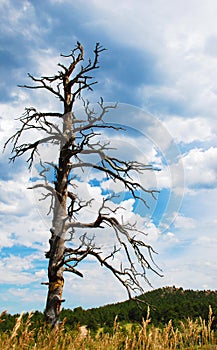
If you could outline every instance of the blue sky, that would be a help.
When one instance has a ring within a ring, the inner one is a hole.
[[[216,259],[217,231],[216,205],[217,187],[217,25],[216,21],[217,1],[177,0],[127,0],[118,2],[113,0],[80,0],[74,1],[66,0],[28,1],[2,0],[0,4],[0,137],[1,149],[6,140],[16,129],[17,125],[14,119],[22,114],[26,106],[34,106],[41,110],[59,110],[58,101],[38,92],[21,89],[16,85],[28,83],[27,76],[28,71],[36,76],[54,74],[60,53],[69,53],[78,40],[83,44],[88,58],[97,41],[108,49],[100,57],[100,70],[96,71],[97,84],[89,99],[95,104],[101,95],[108,102],[119,102],[119,109],[110,114],[116,123],[127,127],[128,132],[113,137],[113,142],[119,149],[119,154],[143,161],[153,162],[161,171],[141,179],[148,186],[155,186],[161,191],[158,201],[151,204],[150,210],[144,212],[129,198],[120,197],[128,215],[142,224],[148,234],[147,239],[158,253],[156,261],[163,270],[164,278],[148,274],[154,288],[169,285],[173,285],[196,289],[217,289],[216,281],[217,267]],[[43,311],[47,289],[40,283],[46,281],[47,262],[44,257],[49,237],[49,219],[44,208],[35,202],[36,194],[27,189],[30,179],[35,173],[29,173],[24,158],[13,164],[8,164],[9,149],[0,157],[0,218],[1,222],[0,245],[0,276],[1,280],[0,307],[12,313],[36,309]],[[83,266],[84,279],[67,274],[64,295],[67,301],[64,306],[73,308],[79,305],[85,308],[127,299],[126,293],[107,271],[90,261]],[[80,190],[95,196],[100,203],[101,190],[90,182]],[[104,179],[100,179],[103,192],[109,188],[118,193],[118,188]]]

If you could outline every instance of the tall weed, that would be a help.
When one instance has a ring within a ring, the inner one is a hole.
[[[209,317],[207,322],[199,317],[195,322],[189,318],[185,322],[181,321],[180,326],[175,328],[171,320],[162,328],[155,327],[151,322],[150,311],[148,308],[146,320],[145,318],[141,325],[131,325],[126,328],[119,323],[117,317],[115,319],[112,333],[98,332],[95,336],[91,336],[90,331],[84,336],[79,332],[79,328],[69,331],[65,331],[64,321],[58,329],[52,330],[44,324],[38,331],[34,330],[31,323],[32,313],[29,313],[27,320],[24,322],[22,313],[17,319],[14,328],[11,332],[4,332],[0,334],[0,349],[9,350],[29,350],[33,349],[46,350],[139,350],[194,350],[198,349],[205,350],[217,350],[216,336],[212,328],[213,316],[211,306],[209,309]],[[0,316],[0,322],[4,321],[5,311]]]

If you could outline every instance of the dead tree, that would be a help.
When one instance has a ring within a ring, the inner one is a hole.
[[[146,193],[154,196],[155,191],[144,188],[141,183],[133,180],[132,174],[152,170],[151,165],[145,165],[135,161],[125,161],[109,155],[109,143],[99,140],[99,130],[112,129],[118,132],[119,127],[105,121],[106,114],[111,109],[116,108],[116,105],[107,105],[100,99],[97,112],[83,96],[84,90],[92,90],[92,86],[96,83],[91,76],[91,72],[99,68],[99,54],[105,49],[97,42],[93,54],[93,59],[89,59],[85,64],[84,49],[78,41],[75,49],[68,55],[61,55],[63,60],[69,61],[68,65],[58,64],[59,70],[56,75],[37,78],[28,74],[34,85],[21,85],[28,89],[43,89],[59,99],[63,107],[62,112],[41,112],[32,107],[26,109],[24,114],[20,117],[21,127],[5,144],[12,143],[12,154],[10,160],[13,161],[27,153],[27,160],[30,169],[36,161],[41,145],[58,145],[58,162],[37,160],[41,165],[41,182],[33,184],[32,188],[38,188],[43,189],[44,198],[51,198],[50,211],[52,215],[52,224],[49,241],[50,249],[45,255],[49,261],[48,268],[48,282],[42,283],[48,285],[48,291],[45,312],[46,321],[54,327],[58,325],[61,306],[64,281],[64,272],[68,271],[83,277],[78,265],[87,258],[92,256],[103,266],[110,270],[126,289],[131,299],[133,293],[143,292],[143,281],[149,282],[146,276],[146,270],[149,269],[159,274],[152,257],[154,251],[150,245],[145,243],[145,233],[138,230],[135,223],[121,221],[117,219],[118,205],[114,208],[111,204],[113,194],[104,196],[100,209],[96,212],[94,220],[82,222],[79,218],[80,213],[92,205],[92,200],[86,200],[77,196],[74,190],[73,182],[77,168],[85,171],[90,168],[104,173],[106,177],[122,184],[135,200],[140,200],[147,205],[143,195],[137,193]],[[97,242],[95,238],[106,225],[112,231],[116,240],[110,252],[104,250]],[[83,114],[82,119],[74,113],[75,103],[79,98],[83,105]],[[23,143],[23,136],[29,135],[33,130],[38,136],[32,141]],[[55,170],[55,181],[49,181],[49,166]],[[125,258],[117,264],[114,257],[123,251]],[[98,158],[96,162],[91,161],[93,155]],[[94,232],[92,236],[87,233]]]

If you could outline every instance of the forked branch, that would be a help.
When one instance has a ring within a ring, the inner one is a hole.
[[[22,85],[24,88],[47,91],[62,103],[63,112],[41,112],[32,107],[26,108],[25,112],[19,119],[21,126],[9,139],[5,145],[12,144],[12,154],[10,160],[14,161],[20,157],[27,154],[27,160],[30,169],[42,145],[57,145],[58,149],[53,159],[43,159],[41,154],[37,165],[42,166],[39,171],[42,181],[32,184],[31,189],[42,190],[40,200],[50,200],[50,207],[48,213],[52,213],[52,224],[49,241],[50,249],[45,255],[49,260],[48,273],[48,295],[45,313],[47,321],[55,327],[59,321],[60,310],[64,280],[64,271],[71,272],[81,277],[84,275],[79,271],[78,266],[84,260],[93,257],[103,266],[110,270],[126,289],[130,298],[132,293],[143,292],[143,281],[149,282],[145,272],[149,269],[160,276],[160,270],[156,265],[153,258],[155,252],[151,246],[145,243],[145,233],[137,228],[135,223],[126,222],[120,215],[121,205],[116,204],[114,192],[108,190],[106,194],[101,193],[99,197],[102,201],[101,207],[89,216],[88,210],[84,216],[85,208],[93,206],[94,201],[84,189],[79,192],[75,187],[81,185],[82,180],[78,174],[92,168],[93,173],[100,172],[100,179],[109,179],[120,185],[121,191],[129,194],[135,201],[139,200],[148,208],[144,194],[149,194],[154,198],[157,191],[153,189],[145,188],[141,181],[134,179],[147,171],[154,170],[152,166],[135,161],[123,160],[111,155],[114,149],[110,143],[110,134],[103,140],[106,131],[119,131],[125,128],[116,124],[106,122],[105,117],[109,111],[117,107],[116,104],[105,104],[102,98],[94,108],[89,102],[83,99],[81,94],[86,90],[92,90],[92,86],[97,83],[92,76],[92,71],[99,68],[99,54],[105,50],[100,44],[96,43],[92,58],[85,62],[85,55],[83,46],[78,42],[69,55],[60,55],[65,62],[58,63],[58,72],[52,76],[42,76],[38,78],[28,73],[33,85]],[[111,249],[97,242],[97,237],[105,226],[114,239]],[[74,103],[77,98],[81,98],[83,103],[83,111],[82,116],[76,115]],[[54,169],[54,179],[50,179],[49,165]],[[89,231],[94,232],[92,236],[87,235]]]

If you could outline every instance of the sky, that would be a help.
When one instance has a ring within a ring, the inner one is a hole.
[[[93,104],[102,96],[106,102],[118,102],[118,108],[108,117],[118,125],[126,126],[126,132],[108,136],[122,157],[150,163],[160,170],[139,179],[147,186],[156,187],[160,192],[156,202],[148,198],[151,210],[144,210],[131,198],[120,196],[120,204],[125,210],[127,217],[138,222],[148,234],[146,238],[158,254],[154,259],[163,272],[163,278],[148,271],[147,275],[154,289],[173,285],[187,289],[217,289],[216,279],[217,271],[216,253],[217,237],[217,98],[217,25],[216,21],[217,5],[216,0],[151,0],[103,0],[46,0],[0,0],[0,149],[20,124],[14,119],[21,117],[25,107],[33,106],[42,111],[54,111],[60,108],[58,101],[47,94],[23,89],[16,85],[29,84],[27,72],[37,76],[55,74],[60,53],[69,54],[79,40],[83,44],[87,57],[91,56],[96,42],[100,42],[106,49],[100,56],[100,69],[96,71],[97,84],[88,97]],[[0,157],[0,308],[12,313],[44,309],[47,287],[40,284],[47,280],[47,262],[43,254],[48,249],[49,232],[49,218],[42,203],[37,201],[39,194],[28,189],[36,171],[29,172],[25,157],[9,164],[10,146]],[[127,298],[126,292],[110,273],[92,261],[88,261],[83,266],[84,279],[69,274],[65,276],[64,307],[73,308],[79,306],[86,308],[117,302]],[[120,194],[120,188],[102,178],[97,183],[92,174],[83,174],[81,192],[95,198],[95,209],[102,199],[102,193],[109,188]],[[105,230],[105,241],[109,239]]]

